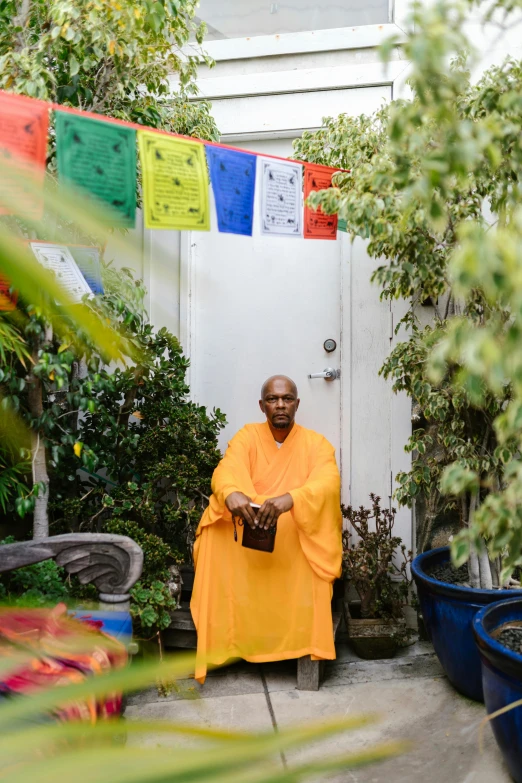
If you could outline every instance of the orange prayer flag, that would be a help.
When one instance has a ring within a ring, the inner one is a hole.
[[[39,190],[43,187],[46,162],[48,126],[48,106],[42,102],[0,91],[0,157],[4,162],[2,184],[0,191],[0,214],[14,214],[32,219],[40,219],[43,211],[43,194],[36,195],[22,179],[29,175]],[[17,176],[18,170],[22,176]]]
[[[0,274],[0,312],[6,312],[13,311],[16,307],[18,296],[17,292],[10,292],[10,281]]]
[[[322,239],[335,240],[337,237],[337,226],[338,220],[337,215],[327,215],[322,212],[321,208],[315,211],[306,205],[306,201],[311,192],[322,190],[332,187],[332,177],[336,170],[322,165],[306,163],[304,171],[304,198],[305,202],[304,235],[305,239]]]

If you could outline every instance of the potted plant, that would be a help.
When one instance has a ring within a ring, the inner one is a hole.
[[[522,589],[479,589],[470,587],[466,578],[467,566],[456,568],[451,566],[449,547],[442,547],[424,553],[416,557],[412,565],[412,571],[417,587],[419,600],[425,625],[438,657],[448,678],[457,690],[469,698],[479,701],[484,699],[480,658],[473,639],[472,627],[475,616],[479,610],[506,597],[522,598]]]
[[[522,744],[520,740],[522,730],[522,598],[517,598],[499,602],[481,609],[473,619],[473,632],[480,653],[486,710],[491,717],[492,729],[510,772],[516,783],[522,783]],[[511,709],[503,710],[511,705]]]
[[[393,535],[396,510],[381,509],[380,498],[372,493],[370,497],[372,505],[368,510],[362,506],[358,509],[342,506],[342,515],[350,524],[350,528],[343,533],[343,573],[345,581],[344,611],[349,638],[356,653],[364,659],[375,659],[393,657],[399,645],[412,633],[406,628],[403,609],[407,602],[410,583],[406,569],[411,560],[411,553],[407,551],[400,538]],[[350,586],[354,587],[360,600],[350,600]],[[352,540],[352,529],[359,536],[357,541]]]

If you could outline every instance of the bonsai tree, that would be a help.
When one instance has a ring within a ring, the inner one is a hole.
[[[458,563],[469,560],[470,584],[475,587],[504,584],[514,566],[522,561],[522,519],[515,498],[519,493],[521,428],[519,380],[519,318],[518,253],[522,228],[520,217],[520,187],[522,156],[519,146],[522,117],[518,101],[522,86],[522,64],[512,59],[490,69],[473,85],[469,69],[478,59],[463,31],[470,5],[442,0],[433,4],[413,6],[411,32],[404,45],[404,58],[411,62],[410,84],[412,99],[394,101],[371,116],[326,118],[320,131],[305,134],[294,146],[298,158],[351,170],[335,175],[333,188],[310,195],[309,204],[344,218],[349,235],[367,238],[367,253],[381,262],[372,276],[386,298],[409,299],[410,309],[397,328],[403,338],[386,361],[380,372],[393,381],[395,391],[405,390],[411,395],[414,430],[406,447],[413,455],[411,470],[398,475],[397,502],[425,511],[419,527],[419,548],[427,548],[442,517],[452,516],[453,532],[464,530],[454,545]],[[504,0],[488,4],[485,21],[501,18],[508,27],[513,5]],[[421,304],[433,307],[433,324],[423,327],[420,315]],[[382,50],[385,60],[398,42],[391,40]]]
[[[408,551],[400,538],[393,535],[396,510],[381,509],[379,496],[370,493],[371,508],[367,509],[362,506],[358,509],[342,506],[342,514],[358,537],[358,541],[352,542],[352,533],[351,529],[343,531],[343,576],[355,587],[360,599],[360,611],[362,619],[398,619],[402,617],[402,609],[407,602],[410,581],[407,572],[407,567],[411,560],[412,552]],[[398,555],[402,559],[399,566],[394,560]],[[397,582],[392,581],[392,576],[401,577]]]

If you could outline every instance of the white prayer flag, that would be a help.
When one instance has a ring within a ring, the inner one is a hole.
[[[293,236],[302,237],[303,212],[302,187],[303,166],[301,164],[260,157],[261,173],[261,233],[268,235]]]

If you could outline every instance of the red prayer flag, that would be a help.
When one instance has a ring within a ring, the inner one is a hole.
[[[16,307],[18,297],[17,292],[10,293],[10,283],[8,279],[1,275],[0,276],[0,311],[4,312],[13,311]]]
[[[332,176],[337,170],[322,165],[305,163],[304,174],[304,197],[305,201],[304,218],[304,238],[309,239],[322,239],[335,240],[337,237],[337,226],[338,220],[337,215],[327,215],[322,212],[321,208],[315,211],[306,205],[306,201],[311,192],[326,189],[332,187]]]
[[[0,191],[0,214],[13,214],[34,219],[41,218],[43,210],[43,194],[35,195],[17,175],[17,169],[25,176],[30,175],[36,187],[42,188],[45,174],[48,128],[48,106],[42,102],[7,93],[0,92],[0,158],[4,163],[2,170],[3,187]],[[9,163],[14,167],[9,174]]]

